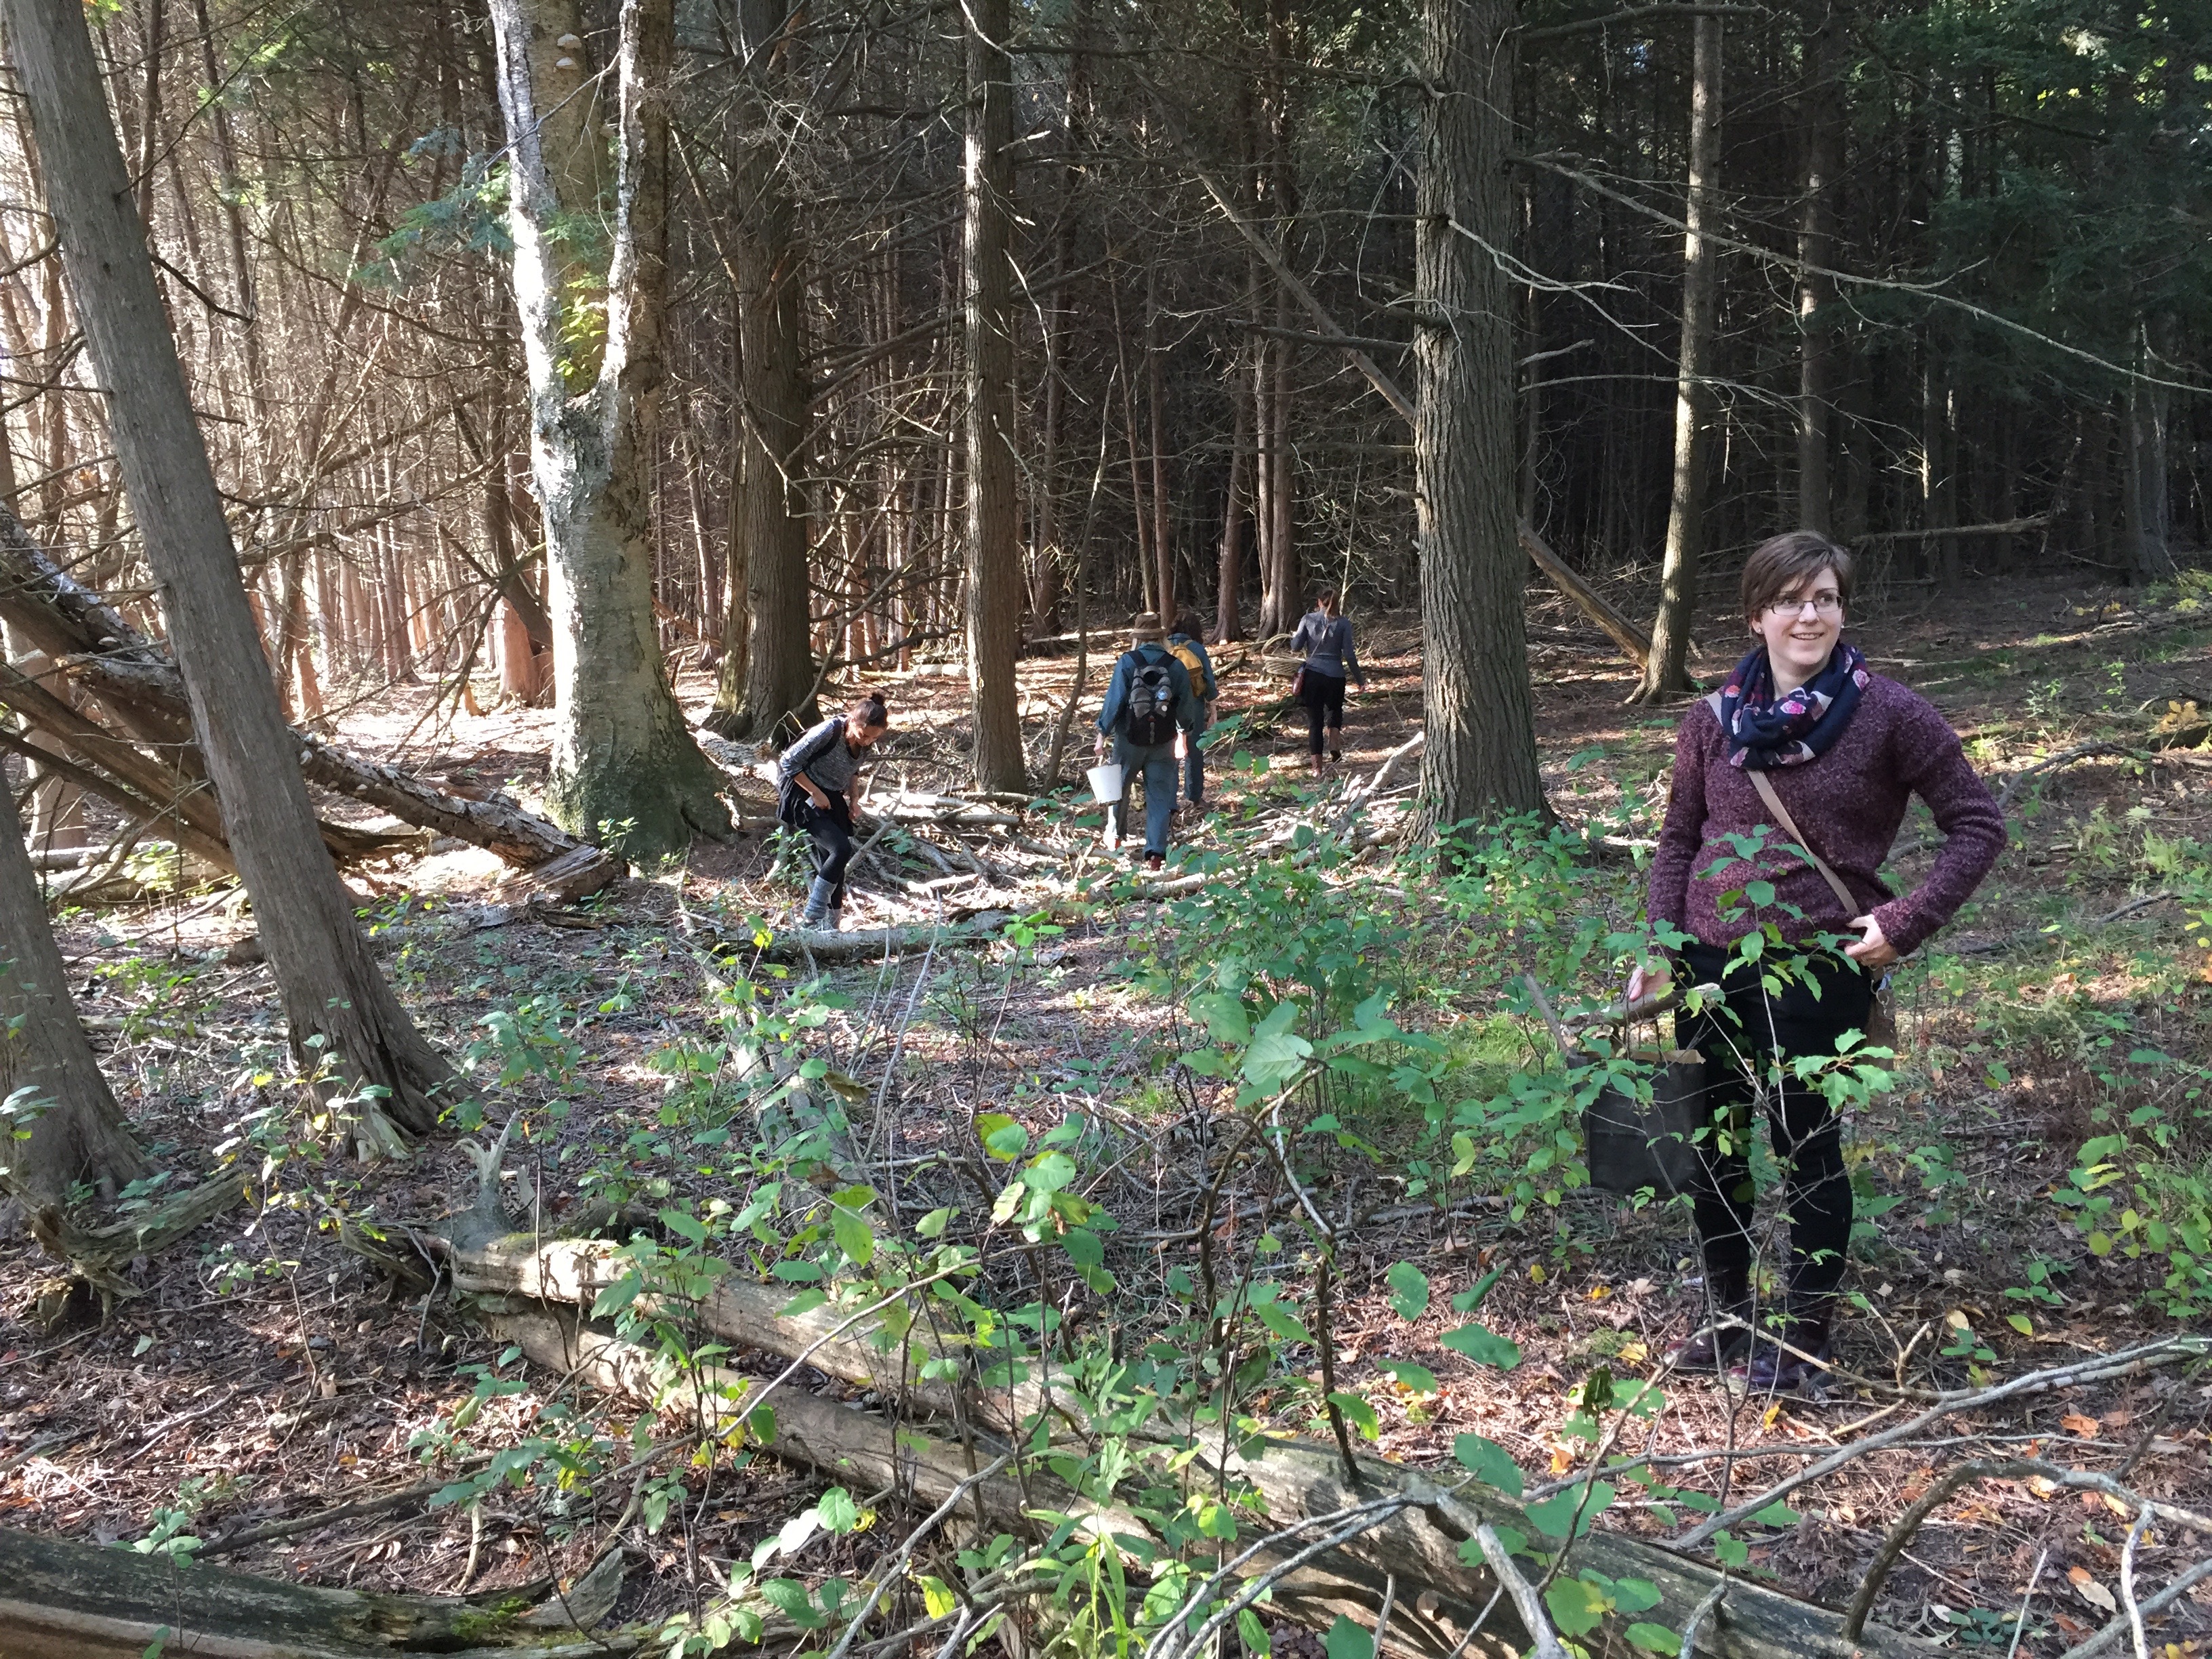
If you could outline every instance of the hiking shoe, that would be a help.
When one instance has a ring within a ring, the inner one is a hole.
[[[1750,1306],[1747,1304],[1719,1311],[1713,1321],[1686,1340],[1668,1348],[1664,1358],[1672,1370],[1679,1374],[1717,1374],[1741,1360],[1750,1352],[1753,1333],[1749,1323]]]
[[[1159,873],[1164,868],[1164,854],[1158,853],[1148,853],[1146,856],[1146,861],[1148,871]]]
[[[1792,1312],[1775,1335],[1759,1340],[1747,1364],[1731,1367],[1729,1378],[1750,1395],[1797,1395],[1818,1392],[1828,1375],[1832,1350],[1832,1319],[1828,1306],[1813,1312]]]

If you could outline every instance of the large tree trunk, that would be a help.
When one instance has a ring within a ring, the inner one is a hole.
[[[967,40],[968,108],[963,198],[963,276],[967,391],[965,441],[968,481],[966,638],[974,732],[973,777],[979,789],[1018,791],[1026,788],[1026,769],[1018,714],[1015,673],[1020,620],[1021,586],[1013,444],[1013,347],[1009,263],[1012,185],[1013,86],[1009,55],[1010,0],[971,0]]]
[[[1719,147],[1722,86],[1722,19],[1708,13],[1693,21],[1694,50],[1681,329],[1678,368],[1672,486],[1663,564],[1662,596],[1645,672],[1633,700],[1647,701],[1688,693],[1692,689],[1686,672],[1703,545],[1707,447],[1713,404],[1710,380],[1717,295],[1717,252],[1709,234],[1717,224]]]
[[[772,84],[787,66],[789,0],[742,0],[738,9],[742,57],[732,139],[732,251],[739,328],[740,430],[724,633],[725,656],[713,725],[725,735],[778,739],[817,718],[811,698],[817,673],[811,648],[805,503],[800,486],[809,392],[801,352],[804,258],[797,242],[795,205],[783,154],[787,137],[775,116]]]
[[[2170,536],[2172,519],[2166,447],[2171,393],[2166,386],[2136,380],[2127,387],[2123,437],[2123,514],[2127,578],[2139,586],[2169,577],[2174,572]],[[2153,371],[2159,360],[2149,349],[2148,329],[2145,327],[2139,360],[2146,372]]]
[[[1239,603],[1243,576],[1250,443],[1251,401],[1243,394],[1241,367],[1231,370],[1231,400],[1234,409],[1231,462],[1224,498],[1222,536],[1219,543],[1215,636],[1217,642],[1234,641],[1243,638]]]
[[[1832,331],[1819,313],[1835,299],[1833,281],[1820,272],[1832,267],[1834,194],[1844,133],[1845,115],[1841,76],[1845,35],[1843,13],[1832,8],[1806,43],[1806,80],[1801,120],[1806,134],[1798,256],[1802,264],[1797,289],[1799,340],[1798,453],[1796,515],[1800,526],[1828,533],[1832,520],[1830,459]]]
[[[5,0],[0,9],[46,164],[46,192],[84,332],[107,398],[112,440],[148,560],[162,590],[173,645],[190,696],[193,722],[285,1008],[295,1060],[332,1093],[343,1095],[362,1152],[398,1150],[392,1122],[427,1133],[438,1116],[428,1091],[447,1079],[448,1069],[412,1025],[371,959],[316,825],[238,572],[236,556],[129,189],[81,7],[72,0]]]
[[[562,48],[575,23],[566,0],[493,0],[500,98],[507,134],[514,293],[521,320],[532,412],[532,469],[548,549],[556,717],[547,804],[556,821],[586,837],[607,840],[634,860],[679,854],[697,832],[720,836],[730,828],[717,772],[692,740],[665,674],[653,608],[652,493],[656,417],[665,374],[662,320],[666,286],[666,86],[672,49],[672,0],[623,0],[616,67],[619,108],[604,346],[596,351],[574,339],[576,309],[593,297],[564,246],[563,220],[599,217],[595,138],[580,47]]]
[[[1417,402],[1414,426],[1415,501],[1423,595],[1425,812],[1438,828],[1510,811],[1547,811],[1536,759],[1524,632],[1524,568],[1516,507],[1514,308],[1507,280],[1484,248],[1511,242],[1511,202],[1504,166],[1510,122],[1513,0],[1425,0],[1423,85],[1415,250]]]
[[[62,1202],[73,1182],[83,1180],[112,1186],[144,1173],[149,1167],[132,1139],[85,1036],[70,996],[65,968],[49,927],[45,902],[24,844],[15,809],[0,774],[0,1168],[13,1186],[39,1200]],[[25,1121],[30,1125],[27,1140],[8,1139]]]

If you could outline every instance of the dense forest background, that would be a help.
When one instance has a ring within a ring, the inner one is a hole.
[[[2146,580],[2203,539],[2207,21],[2198,12],[1999,3],[1973,5],[1529,7],[1512,31],[1511,241],[1484,250],[1512,279],[1522,510],[1559,553],[1595,579],[1655,571],[1669,520],[1697,33],[1711,28],[1713,321],[1701,374],[1704,550],[1723,562],[1779,526],[1827,526],[1889,580],[1941,584],[2037,567]],[[1419,21],[1401,7],[1105,7],[1075,0],[1012,15],[1012,449],[1028,634],[1071,627],[1079,570],[1101,617],[1147,605],[1195,603],[1224,637],[1288,626],[1312,580],[1346,580],[1360,603],[1418,601],[1410,434],[1346,358],[1347,343],[1410,378]],[[303,718],[331,696],[507,657],[510,689],[537,693],[526,635],[546,646],[520,343],[508,282],[507,157],[487,18],[447,4],[227,9],[218,0],[126,0],[91,15],[143,216],[271,654]],[[949,8],[744,3],[676,14],[664,385],[651,455],[654,602],[667,646],[693,643],[744,673],[748,645],[789,625],[792,554],[800,556],[810,658],[763,696],[796,707],[822,665],[952,653],[964,572],[961,197],[966,85],[960,15]],[[1,136],[0,322],[9,354],[6,495],[74,574],[149,616],[147,579],[21,121]],[[610,134],[614,16],[586,6],[560,34],[563,100]],[[1227,217],[1258,226],[1345,331],[1327,336]],[[602,216],[569,211],[560,232],[580,272],[609,258]]]

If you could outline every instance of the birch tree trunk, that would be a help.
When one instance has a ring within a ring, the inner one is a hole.
[[[1663,562],[1662,595],[1644,678],[1631,701],[1645,702],[1689,693],[1686,664],[1702,555],[1707,448],[1713,401],[1710,384],[1718,262],[1709,234],[1717,223],[1722,74],[1722,18],[1705,13],[1693,21],[1694,48],[1681,328],[1678,368],[1672,488]]]
[[[787,52],[788,0],[740,0],[741,62],[732,145],[732,235],[739,331],[740,433],[721,676],[713,725],[725,735],[776,738],[788,717],[799,727],[813,723],[816,667],[811,647],[805,502],[796,481],[803,468],[808,387],[801,356],[803,258],[795,234],[796,211],[783,156],[785,133],[775,115],[773,82]]]
[[[580,268],[566,225],[601,216],[599,158],[580,43],[574,11],[564,0],[492,0],[500,101],[507,134],[514,286],[521,325],[532,418],[532,463],[548,554],[556,720],[546,805],[562,826],[642,862],[682,853],[696,831],[720,837],[730,828],[715,770],[691,738],[665,671],[653,609],[652,488],[654,429],[665,373],[663,331],[667,242],[667,84],[672,49],[674,0],[624,0],[620,15],[616,73],[618,118],[611,211],[611,261],[604,279]],[[598,292],[605,301],[604,344],[576,313]]]
[[[319,836],[240,575],[236,556],[137,215],[81,7],[75,0],[4,0],[0,13],[46,164],[46,190],[80,320],[106,397],[113,446],[149,564],[162,592],[173,649],[189,692],[193,723],[286,1012],[294,1058],[328,1097],[337,1098],[363,1155],[400,1150],[394,1125],[426,1133],[438,1119],[430,1092],[451,1074],[401,1008],[367,951],[345,890]]]
[[[1424,811],[1437,828],[1509,812],[1547,811],[1537,767],[1524,633],[1524,556],[1518,540],[1514,303],[1498,264],[1460,226],[1493,248],[1510,244],[1512,204],[1504,166],[1511,118],[1513,0],[1424,0],[1421,143],[1415,229],[1416,342],[1415,502],[1422,579],[1425,720]]]
[[[963,186],[963,273],[967,403],[965,438],[968,483],[966,640],[974,732],[973,777],[978,789],[1018,791],[1026,788],[1026,769],[1018,715],[1015,673],[1021,610],[1021,574],[1013,449],[1013,347],[1009,260],[1012,209],[1013,116],[1012,66],[1006,46],[1011,24],[1009,0],[973,0],[966,11],[968,101]]]
[[[66,970],[54,938],[9,791],[0,787],[0,1167],[15,1187],[35,1200],[59,1201],[76,1180],[117,1184],[148,1171],[88,1042],[70,996]],[[11,1133],[27,1120],[28,1139],[14,1140]]]

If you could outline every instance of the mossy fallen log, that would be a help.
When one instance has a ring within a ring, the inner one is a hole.
[[[593,1635],[592,1629],[612,1607],[623,1576],[620,1553],[611,1553],[570,1586],[544,1579],[529,1586],[464,1597],[403,1595],[322,1588],[214,1568],[175,1565],[169,1557],[0,1528],[0,1653],[10,1659],[140,1659],[149,1651],[206,1659],[380,1659],[383,1656],[439,1653],[454,1659],[625,1659],[654,1640],[655,1631],[637,1627]]]

